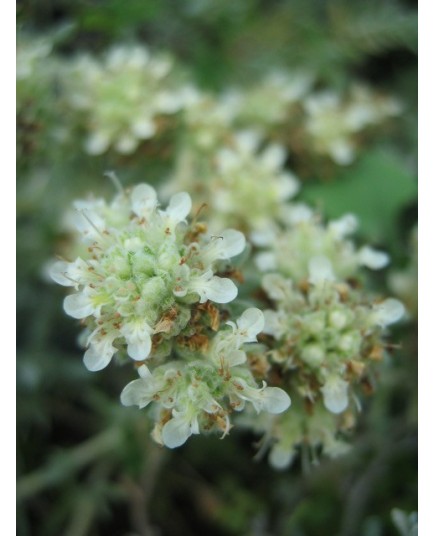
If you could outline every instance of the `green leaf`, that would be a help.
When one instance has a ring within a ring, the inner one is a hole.
[[[377,150],[364,155],[355,165],[342,171],[332,183],[306,185],[302,191],[302,198],[321,210],[329,218],[337,218],[348,212],[352,212],[360,219],[360,232],[371,241],[376,242],[388,243],[396,238],[397,231],[398,217],[401,211],[417,198],[417,180],[403,164],[397,155]]]

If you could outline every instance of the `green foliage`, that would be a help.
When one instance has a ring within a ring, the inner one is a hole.
[[[312,203],[332,219],[350,211],[358,216],[360,223],[360,232],[380,244],[387,244],[389,248],[398,245],[399,236],[398,227],[398,220],[403,210],[416,201],[417,191],[416,179],[412,174],[403,164],[399,156],[392,153],[377,150],[364,155],[357,164],[343,171],[331,183],[313,184],[307,184],[302,193],[303,198]]]

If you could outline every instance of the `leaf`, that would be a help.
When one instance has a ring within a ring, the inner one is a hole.
[[[367,237],[370,241],[388,243],[396,238],[398,218],[401,211],[417,198],[417,187],[416,178],[405,168],[397,155],[376,150],[365,155],[354,165],[340,173],[334,182],[329,183],[306,185],[301,193],[302,198],[323,211],[328,218],[337,218],[348,212],[352,212],[360,219],[360,232]]]

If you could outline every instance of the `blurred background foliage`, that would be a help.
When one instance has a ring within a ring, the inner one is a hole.
[[[253,460],[255,436],[237,431],[221,442],[215,438],[197,437],[176,451],[162,450],[149,440],[150,425],[140,412],[119,406],[119,393],[129,378],[125,369],[113,367],[94,375],[85,370],[76,341],[77,327],[62,311],[63,291],[47,282],[46,262],[59,250],[64,237],[59,230],[62,215],[73,199],[91,191],[100,194],[111,190],[102,172],[115,168],[126,185],[143,180],[157,184],[173,163],[164,150],[171,139],[158,140],[150,153],[146,146],[132,157],[107,153],[98,157],[86,155],[81,149],[80,132],[69,132],[61,146],[56,128],[68,129],[68,120],[53,103],[62,98],[55,84],[45,88],[24,87],[26,105],[18,111],[17,214],[18,291],[17,296],[18,332],[17,386],[18,535],[170,535],[209,534],[307,536],[381,536],[400,534],[390,515],[394,507],[408,513],[417,509],[416,448],[416,314],[393,333],[396,346],[358,427],[351,453],[337,460],[322,460],[314,467],[303,462],[303,455],[288,471],[276,472],[262,460]],[[394,267],[404,270],[414,262],[411,233],[417,221],[415,173],[416,165],[416,134],[417,10],[415,1],[289,0],[184,0],[17,0],[17,29],[27,35],[51,37],[58,63],[81,51],[99,53],[118,42],[140,42],[172,53],[204,89],[221,91],[236,84],[247,88],[271,68],[315,71],[317,89],[346,90],[354,80],[361,80],[400,99],[405,109],[396,122],[372,139],[355,161],[346,167],[306,171],[300,197],[321,209],[328,218],[352,211],[361,219],[360,235],[391,252]],[[387,278],[379,275],[378,286],[386,289]],[[62,78],[61,64],[54,75]]]

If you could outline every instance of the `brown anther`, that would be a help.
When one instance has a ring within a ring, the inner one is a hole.
[[[368,356],[368,358],[374,361],[381,361],[383,358],[383,347],[379,345],[375,345],[377,346],[374,346]]]
[[[359,361],[355,361],[353,360],[348,363],[347,367],[349,371],[353,373],[357,377],[361,377],[365,369],[365,364]]]

